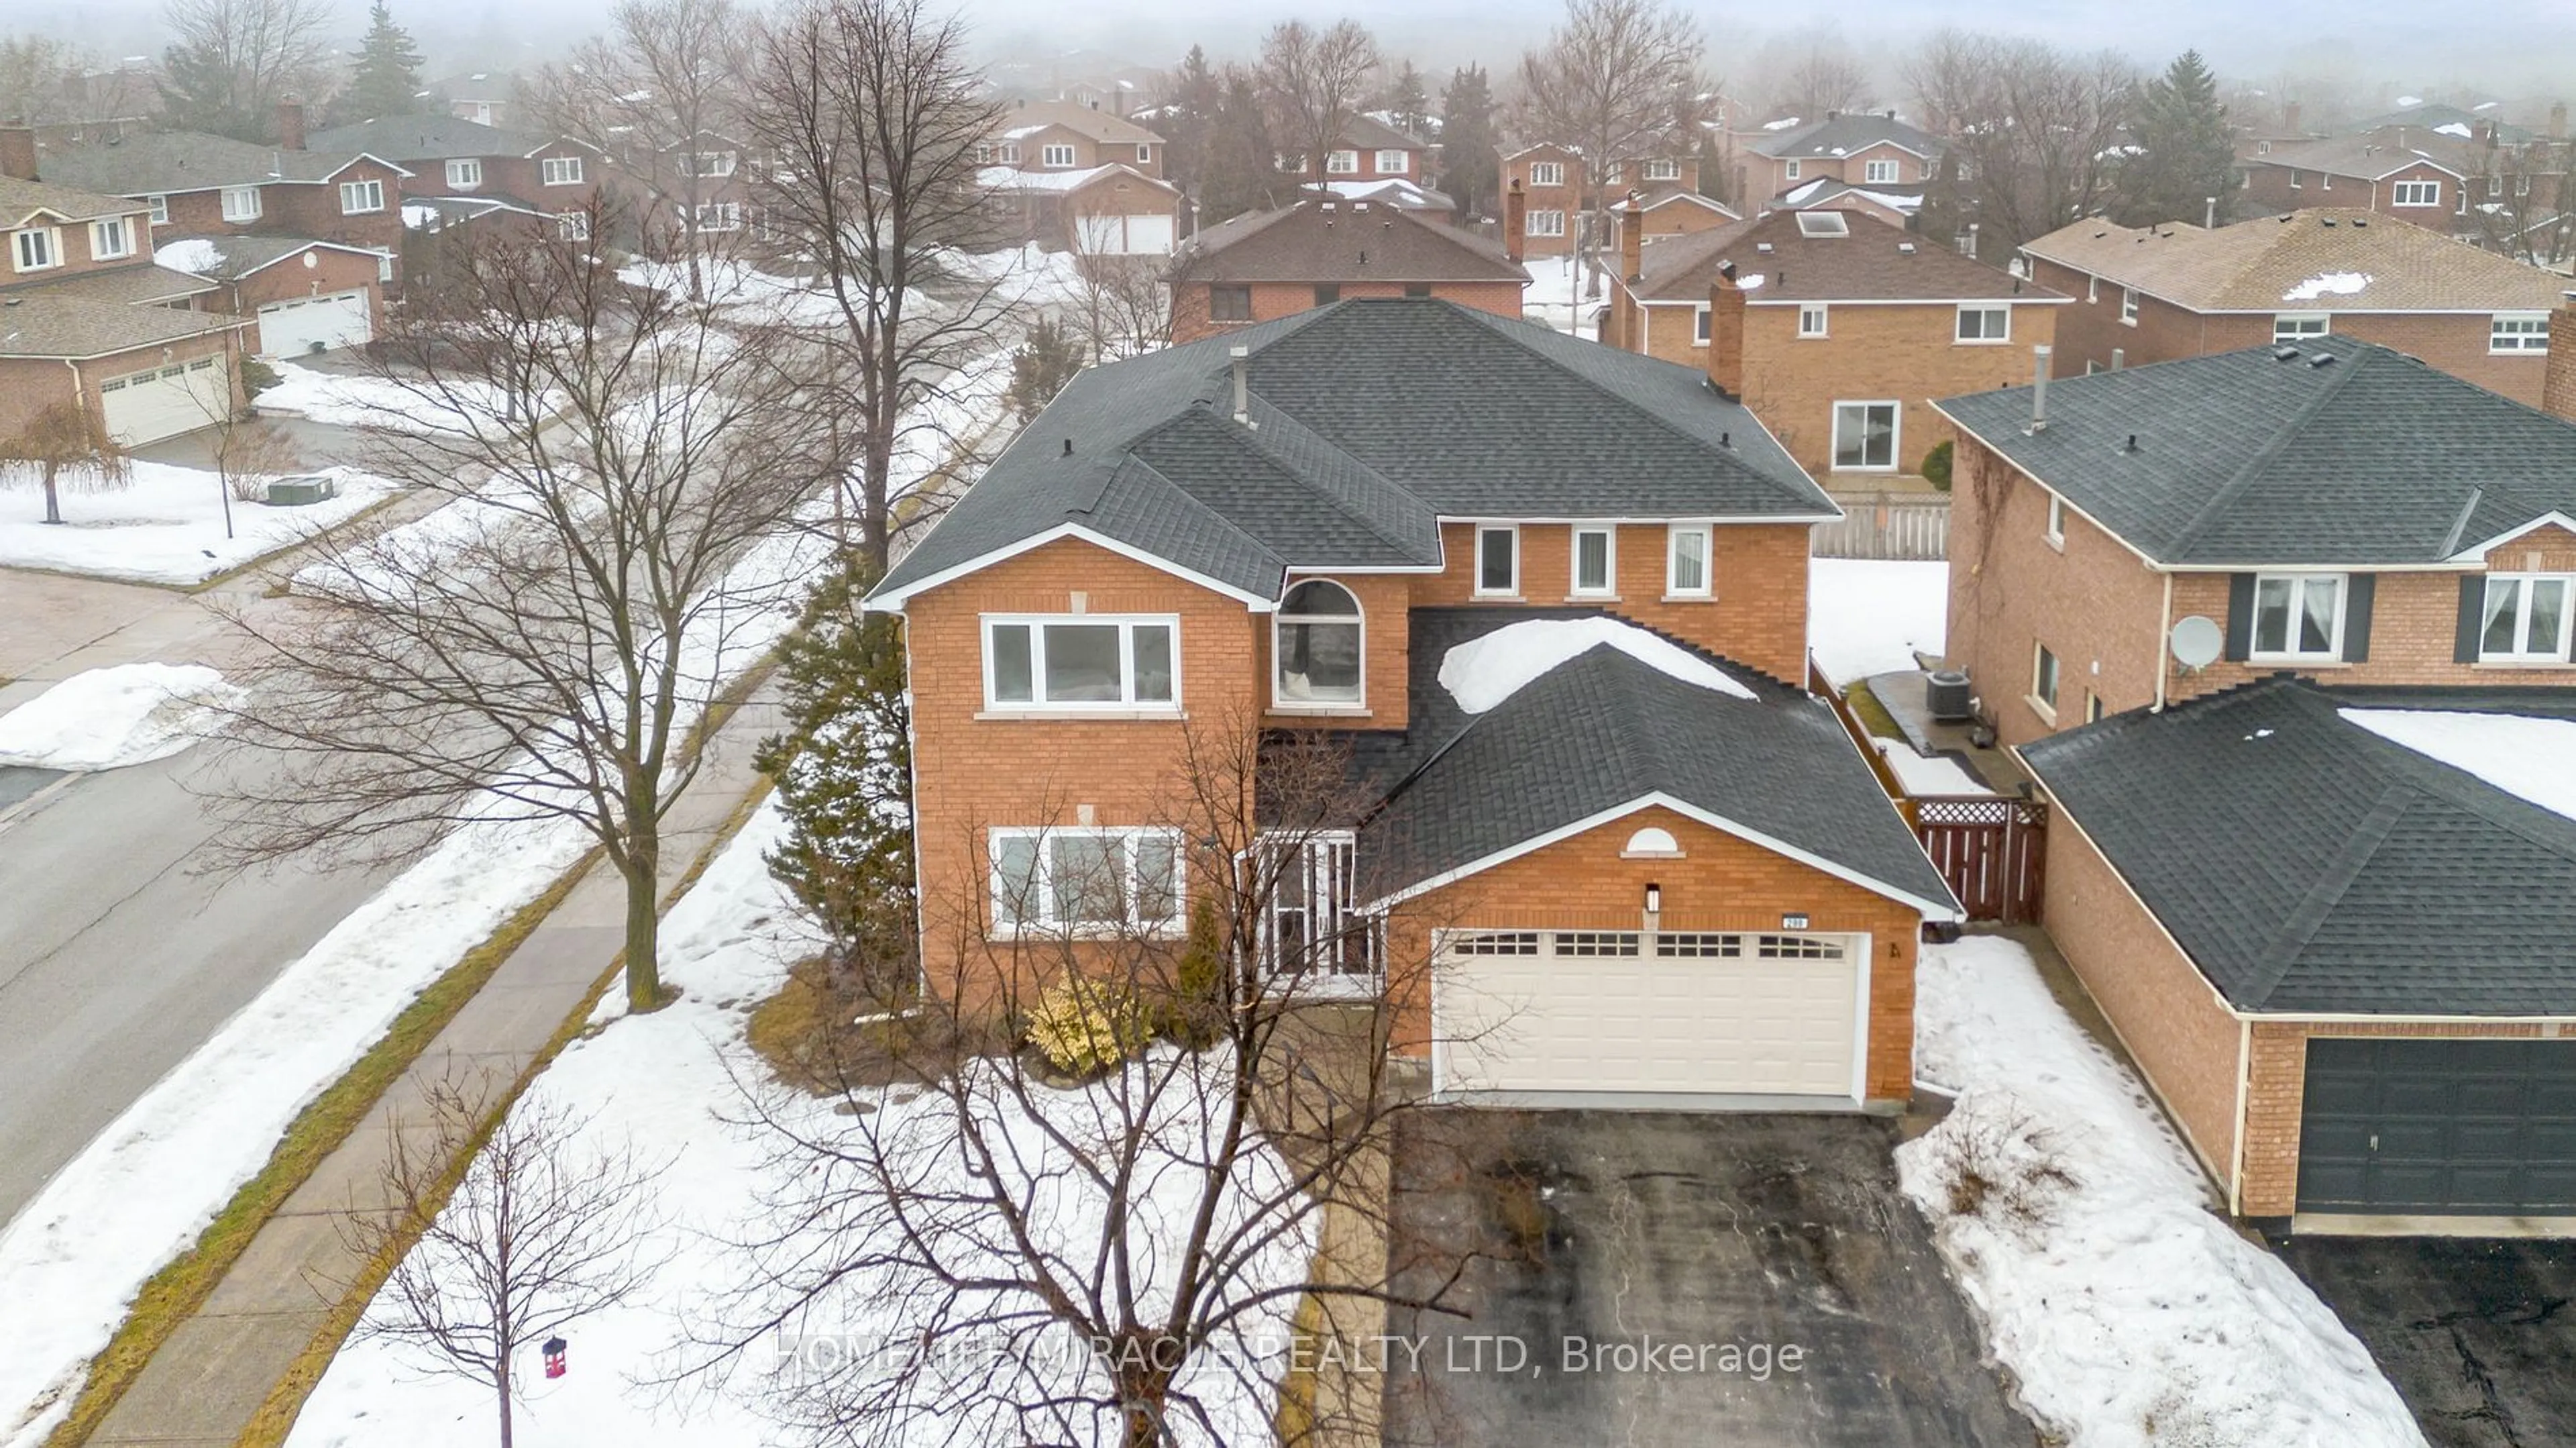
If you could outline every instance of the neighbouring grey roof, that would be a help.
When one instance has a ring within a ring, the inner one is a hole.
[[[1369,114],[1355,114],[1345,122],[1338,139],[1345,145],[1362,150],[1393,149],[1423,149],[1431,143]]]
[[[1828,519],[1837,509],[1742,406],[1714,392],[1699,372],[1439,300],[1353,300],[1082,372],[879,584],[877,597],[892,598],[1064,526],[1078,526],[1264,601],[1280,597],[1287,567],[1440,566],[1438,517]],[[1229,351],[1246,348],[1252,427],[1234,421]]]
[[[195,132],[142,132],[111,142],[48,150],[40,160],[40,171],[48,181],[115,195],[134,196],[275,183],[322,183],[358,159],[357,152],[294,151]]]
[[[2416,708],[2576,717],[2576,691],[2343,690],[2278,678],[2154,713],[2138,711],[2022,747],[2027,765],[2214,985],[2241,1010],[2429,1015],[2576,1015],[2576,824],[2341,718],[2340,708]]]
[[[0,294],[0,356],[79,359],[102,356],[247,325],[249,319],[51,294],[39,289]]]
[[[1727,696],[1675,677],[1608,645],[1597,645],[1538,678],[1483,715],[1465,715],[1436,678],[1449,649],[1495,629],[1534,618],[1573,618],[1597,613],[1586,609],[1434,608],[1411,611],[1411,726],[1401,753],[1360,751],[1364,778],[1388,790],[1385,805],[1361,828],[1361,875],[1391,891],[1441,875],[1647,795],[1665,794],[1947,914],[1956,902],[1824,701],[1679,641],[1671,642],[1717,664],[1754,694],[1750,699]]]
[[[214,292],[217,287],[200,277],[177,269],[145,264],[82,273],[29,287],[11,294],[38,294],[133,306],[165,303]]]
[[[547,139],[487,125],[446,114],[427,114],[377,118],[316,132],[308,138],[308,148],[313,151],[363,153],[394,162],[408,163],[464,158],[529,156],[551,144]]]
[[[1931,134],[1879,112],[1843,113],[1819,122],[1782,131],[1750,142],[1748,148],[1760,154],[1776,158],[1839,157],[1849,155],[1879,144],[1894,144],[1928,159],[1940,156],[1945,144]]]
[[[2576,516],[2576,426],[2380,346],[2332,335],[2049,382],[2044,432],[2030,434],[2031,388],[2020,387],[1941,400],[1939,410],[2156,563],[2176,565],[2390,565],[2443,562],[2557,510]]]

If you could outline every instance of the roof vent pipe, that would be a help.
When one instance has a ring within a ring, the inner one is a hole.
[[[2205,210],[2204,229],[2215,229],[2216,222],[2215,217],[2217,199],[2214,195],[2205,198]]]
[[[2035,435],[2044,431],[2047,425],[2045,406],[2052,348],[2045,344],[2034,346],[2034,381],[2030,433]]]
[[[1234,420],[1241,424],[1249,425],[1248,400],[1248,347],[1239,345],[1230,348]]]

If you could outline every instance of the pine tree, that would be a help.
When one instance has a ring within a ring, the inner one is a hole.
[[[1443,186],[1464,215],[1491,214],[1498,203],[1500,160],[1494,142],[1494,101],[1487,73],[1480,65],[1458,68],[1442,94]]]
[[[370,11],[370,24],[359,49],[354,53],[355,66],[347,85],[333,103],[332,112],[335,125],[412,113],[420,109],[420,69],[424,61],[408,31],[394,22],[386,0],[375,0]]]
[[[1407,58],[1401,64],[1381,97],[1381,108],[1390,114],[1396,127],[1418,137],[1426,133],[1431,115],[1425,78]]]
[[[1022,423],[1034,419],[1083,367],[1085,347],[1081,337],[1052,318],[1042,318],[1029,328],[1025,341],[1013,353],[1009,398]]]
[[[2136,150],[2125,159],[2119,174],[2119,219],[2129,226],[2203,220],[2210,198],[2217,198],[2217,222],[2226,222],[2232,191],[2233,146],[2224,105],[2219,101],[2217,81],[2195,50],[2177,57],[2163,75],[2146,83],[2139,95],[2131,136]]]
[[[1240,67],[1229,67],[1224,74],[1220,97],[1210,132],[1201,183],[1202,223],[1210,227],[1248,211],[1268,207],[1280,200],[1280,192],[1294,188],[1294,180],[1281,174],[1255,77]]]
[[[917,905],[914,889],[909,716],[901,625],[889,615],[861,613],[860,602],[874,578],[864,555],[853,550],[809,600],[798,628],[779,649],[790,728],[763,742],[757,764],[772,777],[789,834],[766,858],[772,873],[805,905],[826,932],[829,963],[843,980],[889,1008],[903,1002],[916,983]]]
[[[1203,184],[1210,138],[1221,96],[1221,82],[1202,47],[1194,44],[1163,90],[1160,111],[1152,125],[1164,138],[1165,177],[1195,199]]]
[[[203,132],[256,143],[270,139],[271,122],[240,100],[237,70],[209,45],[182,42],[165,48],[161,75],[156,82],[161,101],[161,123],[170,130]]]

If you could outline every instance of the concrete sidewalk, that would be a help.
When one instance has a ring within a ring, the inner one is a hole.
[[[164,1343],[88,1442],[216,1448],[231,1445],[325,1323],[339,1283],[352,1279],[360,1265],[341,1240],[338,1221],[352,1206],[380,1205],[393,1121],[425,1119],[423,1087],[451,1074],[490,1075],[497,1086],[517,1078],[570,1019],[588,1012],[599,980],[623,945],[623,882],[605,862],[595,865],[423,1052],[414,1067],[260,1230],[203,1306]],[[773,681],[763,684],[710,739],[703,771],[666,817],[663,856],[664,897],[717,837],[758,779],[751,759],[761,739],[785,724]]]

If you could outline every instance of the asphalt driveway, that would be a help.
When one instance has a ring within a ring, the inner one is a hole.
[[[1861,1117],[1443,1109],[1416,1116],[1399,1139],[1390,1252],[1416,1292],[1466,1256],[1452,1299],[1469,1317],[1396,1311],[1388,1326],[1393,1339],[1419,1345],[1389,1356],[1386,1442],[1391,1445],[1760,1445],[1764,1448],[2029,1448],[2038,1438],[1983,1358],[1977,1327],[1943,1271],[1924,1223],[1897,1191],[1891,1159],[1896,1123]]]
[[[2405,1401],[2435,1448],[2537,1448],[2576,1441],[2576,1268],[2576,1241],[2344,1237],[2291,1238],[2280,1253],[2365,1344]]]

